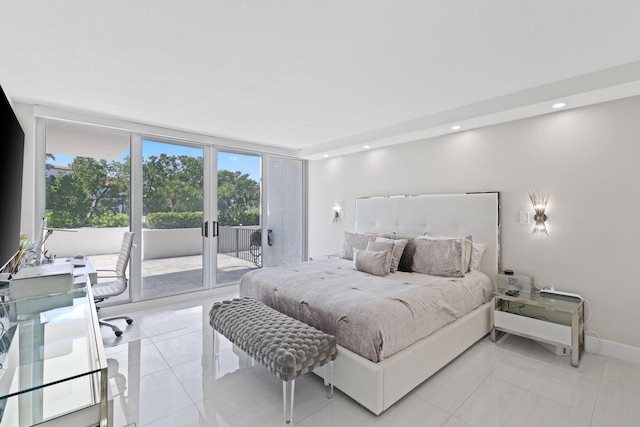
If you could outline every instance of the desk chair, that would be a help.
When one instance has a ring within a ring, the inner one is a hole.
[[[128,280],[126,276],[126,269],[129,262],[133,242],[134,232],[125,232],[115,269],[111,270],[97,270],[98,275],[98,279],[110,278],[115,280],[107,282],[99,282],[92,286],[93,294],[97,309],[99,309],[98,304],[108,298],[122,294],[126,289],[128,284]],[[125,319],[128,324],[132,324],[134,320],[127,316],[115,316],[104,318],[99,321],[100,325],[110,327],[114,332],[116,337],[120,337],[123,333],[121,329],[108,321],[119,319]],[[111,274],[103,274],[103,272],[109,273]]]

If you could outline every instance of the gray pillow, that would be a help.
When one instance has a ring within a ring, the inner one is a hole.
[[[367,246],[366,251],[384,251],[389,253],[388,261],[390,262],[386,266],[386,270],[387,274],[391,272],[391,266],[393,255],[393,242],[378,242],[377,240],[374,242],[369,242]]]
[[[390,272],[393,273],[397,272],[400,261],[406,246],[408,242],[408,239],[390,239],[382,237],[377,237],[375,242],[391,243],[393,244],[392,257],[390,267]]]
[[[467,266],[466,271],[467,272],[471,270],[472,259],[473,247],[472,235],[468,235],[464,237],[463,241],[464,259]],[[460,239],[463,239],[458,237],[435,236],[425,232],[424,235],[418,238],[423,238],[435,240]]]
[[[341,257],[349,260],[353,259],[354,248],[365,250],[369,242],[374,242],[377,236],[376,234],[370,234],[352,233],[345,230],[344,236],[343,247]]]
[[[415,253],[413,256],[413,271],[427,274],[450,277],[464,277],[468,267],[468,263],[463,241],[468,241],[465,239],[433,239],[420,238],[415,239],[416,247]]]
[[[368,251],[355,248],[354,250],[353,265],[356,270],[379,276],[384,276],[388,274],[388,265],[390,261],[391,254],[386,251]]]

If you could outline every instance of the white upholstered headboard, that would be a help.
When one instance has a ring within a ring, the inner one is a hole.
[[[490,277],[495,286],[500,265],[500,233],[499,210],[499,192],[489,193],[447,194],[361,198],[356,199],[356,224],[355,231],[360,233],[373,232],[395,232],[398,236],[413,237],[427,232],[434,235],[462,237],[472,235],[473,242],[484,243],[487,247],[483,255],[479,269]]]

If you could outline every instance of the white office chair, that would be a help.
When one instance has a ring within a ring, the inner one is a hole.
[[[125,232],[115,269],[111,270],[97,270],[98,275],[98,279],[111,278],[116,280],[105,282],[99,282],[92,286],[93,295],[97,310],[99,308],[98,304],[108,298],[122,294],[126,289],[128,284],[128,280],[126,276],[126,269],[128,265],[133,244],[134,232]],[[123,334],[122,330],[115,325],[108,322],[116,319],[125,319],[128,324],[132,324],[134,320],[127,316],[115,316],[104,318],[99,321],[100,325],[110,327],[114,332],[117,338]],[[102,272],[111,273],[109,274],[103,274]]]

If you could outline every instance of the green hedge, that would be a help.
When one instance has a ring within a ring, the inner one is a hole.
[[[92,217],[90,220],[90,225],[96,228],[119,227],[127,227],[129,224],[129,218],[128,214],[116,214],[111,212],[107,212],[102,215],[98,217]]]
[[[146,227],[154,229],[164,229],[187,228],[198,228],[202,226],[203,214],[200,212],[154,212],[156,213],[151,213],[146,216]]]
[[[48,212],[44,215],[47,221],[47,226],[51,228],[78,228],[84,226],[86,219],[82,218],[74,217],[68,214],[63,214],[55,212]]]

